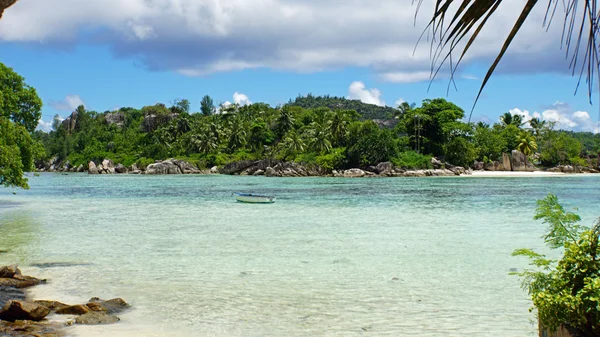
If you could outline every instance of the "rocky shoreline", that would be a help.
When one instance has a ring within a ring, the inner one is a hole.
[[[209,169],[201,169],[192,163],[186,161],[173,158],[153,163],[145,167],[139,167],[135,164],[127,167],[120,163],[115,164],[112,160],[106,159],[97,163],[91,161],[86,165],[73,166],[67,161],[61,164],[56,157],[46,163],[38,163],[37,168],[38,172],[86,172],[90,174],[143,174],[152,175],[175,174],[213,174],[246,175],[274,177],[300,177],[319,176],[342,177],[416,177],[469,175],[474,171],[513,172],[532,172],[541,171],[571,173],[600,173],[599,167],[562,165],[553,168],[543,169],[534,166],[523,153],[514,150],[509,154],[503,153],[502,161],[485,162],[474,162],[471,167],[454,166],[437,158],[431,158],[431,169],[411,169],[404,167],[398,167],[390,162],[383,162],[376,165],[360,168],[352,168],[344,170],[329,170],[317,165],[283,161],[274,159],[250,160],[239,161],[220,167],[215,166]]]
[[[46,281],[22,274],[17,265],[0,266],[0,336],[24,336],[57,337],[65,335],[65,328],[74,324],[92,325],[117,323],[120,319],[117,315],[131,306],[120,298],[105,300],[95,297],[83,304],[71,305],[52,300],[30,300],[23,289],[47,282]],[[60,315],[65,315],[66,319],[57,319]]]

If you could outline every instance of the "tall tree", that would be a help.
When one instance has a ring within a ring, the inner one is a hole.
[[[32,139],[30,133],[34,131],[41,116],[42,100],[38,97],[35,89],[25,84],[24,79],[10,68],[0,62],[0,185],[28,188],[27,179],[23,177],[23,171],[29,171],[33,169],[34,157],[42,153],[42,148],[40,144]]]
[[[216,110],[213,99],[208,95],[204,95],[201,101],[201,113],[206,116],[208,116],[213,115],[216,111]]]

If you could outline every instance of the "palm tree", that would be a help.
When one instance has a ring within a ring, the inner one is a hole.
[[[280,134],[281,135],[285,134],[287,131],[291,129],[293,125],[295,120],[291,110],[286,106],[280,110],[280,114],[278,119],[277,120],[277,124]]]
[[[246,136],[247,134],[244,128],[244,125],[241,118],[237,117],[232,119],[231,123],[229,139],[228,143],[228,147],[231,152],[233,152],[237,149],[243,147],[246,143]]]
[[[547,122],[544,120],[539,119],[541,118],[532,118],[529,122],[530,125],[537,139],[538,135],[539,136],[541,129],[542,129],[546,126]]]
[[[208,130],[203,130],[203,132],[197,133],[193,135],[190,140],[190,146],[195,150],[205,154],[209,154],[218,148],[218,144],[212,133],[208,132]]]
[[[349,123],[349,118],[347,112],[342,110],[337,110],[333,115],[330,122],[330,131],[335,144],[337,147],[343,143],[344,139],[348,133],[348,129],[347,127]]]
[[[430,30],[429,36],[433,36],[432,44],[438,44],[437,48],[433,46],[432,65],[432,77],[435,77],[446,62],[450,62],[451,72],[451,81],[463,58],[477,39],[483,27],[488,23],[488,20],[496,11],[503,0],[435,0],[434,13],[426,28]],[[568,67],[575,72],[575,67],[580,66],[581,71],[580,80],[585,72],[589,99],[591,104],[591,97],[594,90],[594,77],[600,75],[599,48],[597,39],[600,35],[600,27],[597,23],[600,15],[595,1],[585,0],[568,0],[561,2],[557,0],[548,0],[545,18],[543,25],[548,27],[551,23],[557,8],[561,4],[564,11],[564,23],[561,43],[566,49],[567,57],[572,57]],[[537,0],[522,1],[523,7],[498,54],[487,71],[476,98],[474,104],[478,101],[486,84],[510,45],[538,2]],[[460,56],[454,55],[455,49],[461,49]],[[583,59],[577,57],[580,52],[584,53]],[[418,0],[418,9],[424,0]]]
[[[517,136],[517,150],[528,156],[532,155],[538,148],[535,138],[532,134],[524,130]]]
[[[305,143],[303,139],[301,137],[296,131],[292,130],[287,135],[287,136],[284,141],[285,147],[290,153],[295,154],[304,152],[305,147]]]
[[[329,151],[331,148],[331,143],[330,141],[331,133],[328,121],[321,121],[320,123],[316,122],[312,122],[311,143],[311,149],[319,153],[323,153]]]
[[[521,115],[515,114],[514,115],[509,112],[507,112],[500,116],[500,120],[505,126],[512,125],[519,127],[523,124],[522,117]]]

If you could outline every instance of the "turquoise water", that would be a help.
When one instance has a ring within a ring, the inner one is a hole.
[[[532,220],[536,200],[552,192],[568,206],[578,206],[584,222],[591,223],[600,213],[600,176],[575,176],[520,178],[487,178],[465,177],[439,178],[280,178],[225,176],[103,176],[44,174],[30,179],[31,191],[0,189],[0,248],[10,251],[0,255],[0,264],[18,262],[26,273],[50,279],[49,284],[32,288],[33,297],[81,303],[94,296],[105,298],[120,297],[133,304],[133,309],[121,315],[119,325],[68,328],[70,333],[81,336],[513,336],[533,336],[537,334],[527,295],[520,289],[518,278],[508,275],[510,268],[522,269],[527,261],[509,256],[514,248],[542,248],[543,225]],[[231,195],[234,190],[277,195],[275,204],[255,205],[236,203]]]

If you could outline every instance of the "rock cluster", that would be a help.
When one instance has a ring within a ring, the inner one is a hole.
[[[29,301],[21,288],[33,286],[45,281],[29,276],[23,275],[16,265],[0,266],[0,336],[34,336],[53,337],[62,336],[60,329],[63,325],[80,324],[107,324],[114,323],[120,320],[116,315],[131,306],[120,298],[102,300],[96,297],[91,299],[85,304],[70,305],[55,301],[41,300]],[[59,315],[76,315],[75,319],[64,323],[49,322],[44,318],[52,312]]]

